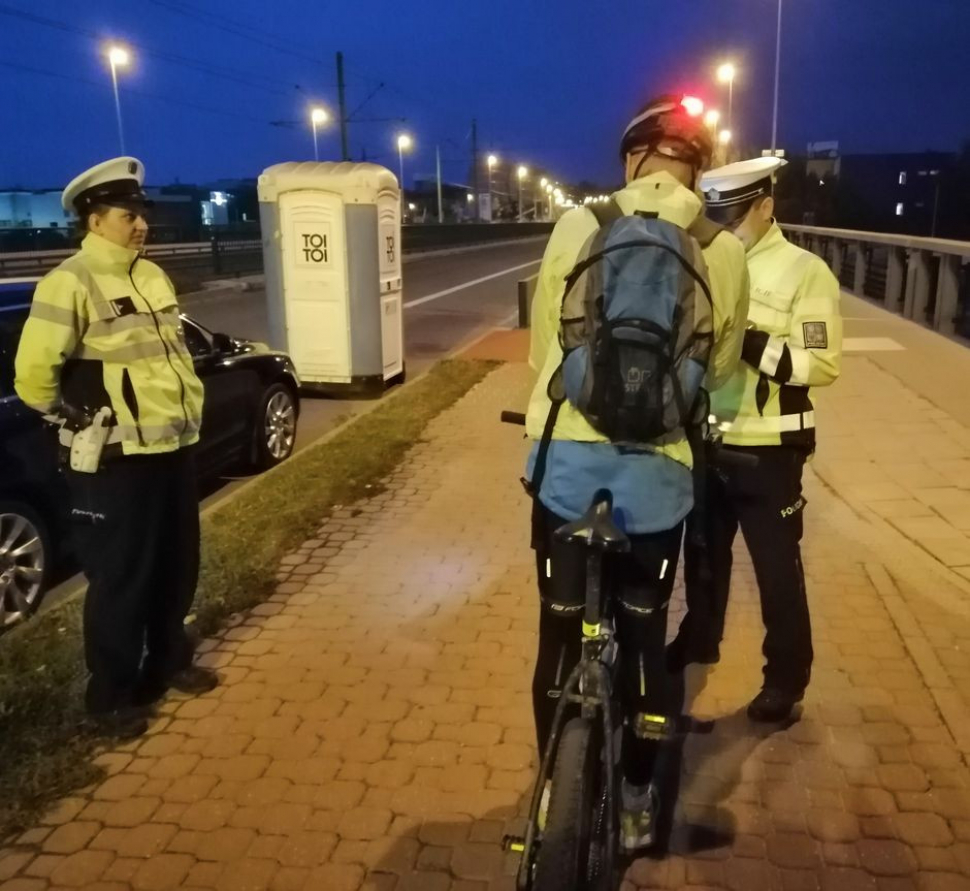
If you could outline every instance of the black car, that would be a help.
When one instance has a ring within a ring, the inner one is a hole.
[[[53,571],[69,552],[68,500],[66,483],[58,468],[57,441],[54,429],[20,401],[13,389],[15,353],[38,279],[0,279],[0,628],[15,624],[36,608]],[[205,389],[203,421],[197,459],[200,476],[207,478],[243,465],[260,471],[286,460],[294,449],[299,408],[299,379],[290,357],[263,345],[211,332],[183,315],[186,341]]]

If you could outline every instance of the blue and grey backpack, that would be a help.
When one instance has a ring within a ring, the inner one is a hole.
[[[552,403],[533,474],[532,491],[537,493],[544,473],[546,456],[560,407],[567,399],[595,429],[617,445],[641,446],[662,441],[681,431],[689,434],[707,419],[706,396],[702,388],[713,344],[713,306],[703,249],[723,230],[702,217],[688,230],[646,212],[627,216],[613,199],[606,205],[589,207],[601,226],[586,242],[577,263],[566,280],[559,334],[564,360],[550,381],[548,394]]]

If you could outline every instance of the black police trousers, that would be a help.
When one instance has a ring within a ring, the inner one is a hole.
[[[765,686],[796,694],[802,693],[809,683],[813,656],[810,616],[800,549],[805,501],[802,495],[802,474],[806,456],[805,450],[786,446],[724,447],[729,451],[757,456],[758,465],[742,466],[724,463],[707,469],[706,510],[699,515],[704,521],[711,571],[709,579],[703,579],[691,532],[698,520],[696,512],[688,520],[689,531],[685,543],[685,583],[688,612],[680,629],[692,651],[717,650],[723,636],[733,562],[732,547],[739,526],[752,559],[759,591],[765,634],[763,645]]]
[[[657,534],[630,535],[631,552],[605,555],[603,563],[603,590],[611,595],[612,614],[619,646],[619,691],[623,717],[631,718],[640,713],[667,715],[667,677],[664,655],[668,608],[676,574],[683,532],[683,523]],[[562,689],[580,658],[586,581],[586,551],[581,545],[560,543],[553,538],[554,531],[568,522],[534,500],[532,545],[535,551],[540,599],[539,645],[533,683],[533,704],[540,757],[544,753]],[[629,726],[623,728],[622,767],[626,780],[635,785],[645,785],[652,777],[657,743],[636,738]]]
[[[199,568],[200,534],[197,484],[192,451],[181,449],[172,453],[125,456],[106,461],[95,475],[66,470],[72,495],[72,516],[78,557],[89,584],[83,612],[85,655],[90,676],[86,692],[86,706],[90,713],[99,714],[130,706],[140,687],[153,688],[192,663],[193,648],[183,626],[194,597]]]

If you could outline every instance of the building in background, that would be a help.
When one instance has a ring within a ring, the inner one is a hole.
[[[838,142],[810,143],[806,156],[792,159],[790,165],[781,172],[777,188],[778,216],[784,222],[868,231],[965,239],[970,238],[970,207],[965,197],[970,155],[944,152],[865,154],[840,154]]]

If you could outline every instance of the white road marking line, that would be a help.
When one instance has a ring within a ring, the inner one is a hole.
[[[664,559],[661,569],[660,576],[661,581],[664,579],[669,565],[669,559]]]
[[[469,281],[435,293],[407,301],[403,304],[405,309],[424,304],[485,282],[541,263],[541,258],[529,262],[505,269],[474,280]]]

